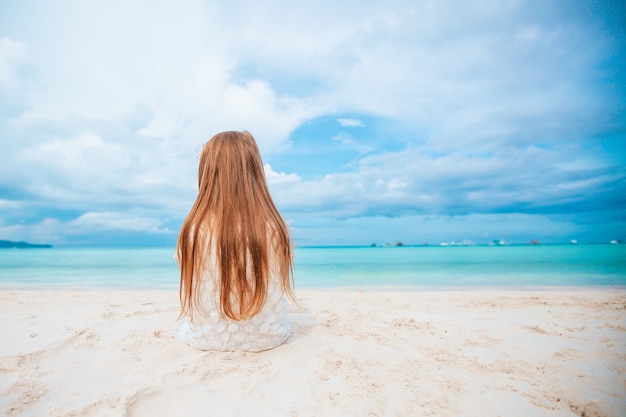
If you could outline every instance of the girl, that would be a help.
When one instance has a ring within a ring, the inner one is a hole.
[[[198,179],[199,183],[198,196],[180,231],[176,254],[181,269],[180,288],[181,315],[184,321],[178,332],[179,338],[190,345],[203,350],[244,351],[259,351],[273,348],[284,342],[291,332],[287,316],[288,304],[286,300],[294,301],[292,270],[292,255],[288,229],[272,200],[267,186],[261,157],[255,140],[249,132],[228,131],[217,134],[205,145],[200,156]]]

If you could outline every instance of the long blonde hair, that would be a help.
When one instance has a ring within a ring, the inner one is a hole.
[[[215,259],[217,270],[215,274],[220,296],[220,314],[234,320],[248,319],[258,313],[265,304],[270,283],[270,272],[279,273],[282,291],[294,302],[292,267],[292,253],[288,228],[271,198],[265,177],[261,156],[253,136],[248,132],[229,131],[216,134],[203,148],[200,158],[198,174],[198,196],[189,214],[183,223],[178,237],[177,254],[181,270],[179,295],[181,304],[181,315],[187,315],[193,318],[194,310],[204,314],[200,291],[202,273],[209,259]]]

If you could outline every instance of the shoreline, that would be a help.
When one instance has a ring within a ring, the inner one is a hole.
[[[296,288],[298,305],[291,308],[292,336],[282,345],[266,352],[202,352],[177,341],[178,290],[69,290],[1,289],[0,298],[4,313],[0,320],[0,337],[6,341],[0,347],[0,410],[9,416],[69,415],[98,416],[121,415],[132,417],[176,415],[203,416],[209,408],[215,415],[256,416],[430,415],[535,416],[621,416],[626,408],[626,288],[571,287],[555,289],[480,289],[432,290],[343,288]]]
[[[591,285],[552,285],[539,286],[531,285],[490,285],[480,286],[472,285],[456,286],[434,285],[373,285],[335,286],[303,286],[295,288],[296,294],[300,292],[331,291],[348,292],[352,291],[361,292],[499,292],[546,292],[555,291],[559,292],[594,291],[626,291],[626,285],[603,284]],[[54,286],[37,285],[16,287],[4,286],[0,285],[0,293],[13,291],[18,292],[66,292],[149,292],[166,292],[179,292],[178,286],[169,288],[118,287],[96,286],[66,286],[61,284]]]

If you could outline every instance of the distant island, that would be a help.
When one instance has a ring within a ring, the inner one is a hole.
[[[49,244],[35,244],[24,242],[23,241],[17,242],[5,240],[0,240],[0,248],[50,248],[53,246]]]

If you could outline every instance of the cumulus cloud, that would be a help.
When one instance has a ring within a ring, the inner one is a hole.
[[[277,172],[273,170],[269,164],[265,164],[264,167],[266,178],[269,186],[271,187],[277,184],[283,184],[288,183],[295,184],[299,184],[301,177],[294,173],[287,174],[283,172]]]
[[[362,121],[357,119],[345,118],[338,118],[337,120],[340,125],[344,127],[364,127],[364,125]]]
[[[529,213],[534,212],[553,213],[557,208],[565,212],[613,208],[622,201],[613,192],[626,177],[625,169],[616,167],[605,167],[601,161],[593,161],[581,156],[580,150],[563,153],[537,148],[533,150],[520,150],[495,157],[489,154],[469,155],[465,153],[454,153],[442,155],[430,154],[423,147],[363,157],[354,172],[330,174],[319,180],[302,181],[295,179],[275,186],[276,198],[286,210],[316,212],[324,210],[337,217],[366,216],[392,216],[445,213],[449,215],[464,215],[472,213]],[[594,204],[600,196],[604,199],[602,206]]]
[[[178,234],[170,229],[163,218],[150,217],[150,213],[139,213],[129,210],[124,212],[86,212],[78,217],[65,220],[54,218],[44,218],[38,221],[25,224],[0,225],[0,235],[5,239],[18,241],[23,240],[39,243],[48,243],[56,245],[73,245],[82,244],[102,246],[122,246],[130,244],[139,244],[148,246],[168,244],[173,245]]]
[[[197,148],[219,130],[246,129],[254,134],[265,158],[267,179],[279,205],[296,228],[306,222],[306,215],[354,228],[347,219],[425,216],[462,216],[470,222],[488,221],[483,216],[569,216],[569,224],[580,224],[586,212],[614,211],[626,203],[623,136],[624,80],[619,68],[624,56],[623,30],[613,19],[615,4],[608,2],[591,10],[585,5],[565,6],[557,2],[356,2],[230,2],[223,4],[194,0],[181,5],[165,2],[64,2],[61,7],[44,1],[0,6],[0,126],[3,151],[0,155],[0,232],[13,236],[30,230],[48,236],[65,231],[123,230],[157,234],[176,229],[195,198]],[[562,221],[549,223],[569,233]],[[324,118],[332,122],[318,125],[316,121]]]
[[[173,233],[167,227],[163,228],[163,221],[158,219],[152,218],[141,217],[127,213],[103,212],[87,212],[71,222],[70,226],[78,228],[83,230],[86,229],[91,231],[96,230],[113,230],[117,229],[131,231],[138,231],[154,233]]]

